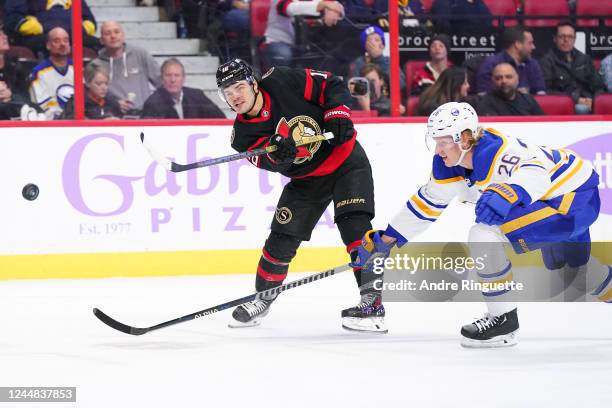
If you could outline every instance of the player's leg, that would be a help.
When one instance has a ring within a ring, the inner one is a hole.
[[[513,292],[505,288],[496,288],[495,285],[512,281],[512,265],[505,254],[504,245],[508,242],[497,226],[490,226],[482,224],[476,224],[470,230],[469,234],[470,254],[471,258],[484,260],[485,267],[476,273],[480,282],[491,284],[489,289],[482,291],[488,311],[483,317],[462,327],[461,331],[462,337],[462,345],[466,347],[482,348],[487,347],[504,347],[516,345],[516,334],[519,328],[516,305]]]
[[[366,155],[362,147],[357,142],[354,150],[343,166],[339,169],[333,190],[333,195],[335,214],[335,220],[342,238],[352,261],[356,259],[357,254],[356,249],[365,233],[371,229],[371,220],[374,215],[374,204],[373,181],[371,168]],[[382,275],[376,275],[369,271],[363,271],[359,268],[355,268],[354,273],[360,293],[361,300],[356,306],[345,309],[341,312],[343,328],[350,330],[384,333],[388,332],[384,323],[385,310],[382,301],[382,295],[380,290],[375,289],[374,281],[382,279]]]
[[[260,291],[280,286],[286,277],[289,266],[301,242],[310,240],[312,231],[331,199],[331,193],[325,195],[325,181],[322,177],[305,180],[293,180],[286,185],[280,198],[272,221],[271,232],[265,244],[257,267],[256,284],[256,290]],[[274,298],[245,303],[234,310],[230,327],[248,327],[260,324],[263,317],[267,315]]]
[[[281,285],[286,277],[290,263],[302,241],[292,236],[272,231],[268,237],[262,250],[262,254],[258,263],[255,287],[258,292],[270,289]],[[270,307],[276,296],[269,298],[264,298],[249,302],[239,306],[232,313],[233,320],[228,325],[233,328],[242,327],[249,327],[259,325],[264,317],[269,313]]]

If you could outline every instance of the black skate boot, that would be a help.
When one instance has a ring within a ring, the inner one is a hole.
[[[343,310],[341,314],[342,318],[342,327],[347,330],[363,332],[384,333],[388,332],[384,322],[385,310],[382,301],[381,293],[376,292],[366,292],[361,295],[361,302],[356,306]]]
[[[232,314],[233,319],[227,326],[231,328],[238,328],[258,326],[262,320],[269,312],[273,300],[258,299],[258,300],[247,302],[235,308]]]
[[[463,326],[461,330],[462,338],[461,346],[472,348],[486,348],[507,347],[512,346],[517,344],[516,337],[519,327],[517,310],[516,308],[511,311],[499,316],[493,316],[488,313],[483,317],[470,324]]]

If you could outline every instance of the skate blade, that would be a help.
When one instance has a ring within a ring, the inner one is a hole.
[[[463,337],[461,342],[461,346],[468,348],[499,348],[510,347],[514,346],[518,343],[516,337],[517,331],[505,335],[497,336],[488,340],[476,340]]]
[[[237,321],[232,321],[228,323],[228,327],[233,329],[240,328],[246,328],[259,326],[261,323],[261,319],[255,319],[255,320],[248,322],[245,323]]]
[[[369,318],[365,318],[343,317],[342,320],[342,326],[345,330],[358,332],[384,334],[388,333],[388,329],[386,327],[384,322],[384,318],[380,317]]]

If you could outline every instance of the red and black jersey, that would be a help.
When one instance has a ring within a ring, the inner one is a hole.
[[[234,125],[232,137],[232,146],[238,153],[265,146],[271,136],[278,133],[286,137],[293,137],[298,143],[301,137],[322,134],[324,130],[324,113],[329,110],[346,104],[349,98],[348,89],[341,79],[329,73],[307,69],[294,69],[283,67],[276,67],[267,73],[258,84],[264,100],[264,106],[256,117],[247,117],[243,115],[237,115]],[[251,163],[260,168],[280,173],[290,178],[300,178],[310,176],[322,176],[332,173],[343,163],[353,150],[356,136],[356,131],[353,139],[336,147],[325,141],[313,143],[298,148],[297,156],[293,163],[285,164],[277,164],[267,155],[250,158]]]

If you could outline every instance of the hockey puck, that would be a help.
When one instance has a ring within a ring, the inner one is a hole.
[[[24,186],[22,190],[22,196],[27,200],[32,201],[36,199],[38,197],[39,193],[39,189],[37,185],[30,183]]]

